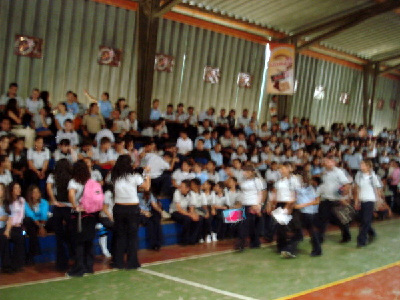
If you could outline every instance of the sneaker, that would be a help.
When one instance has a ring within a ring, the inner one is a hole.
[[[200,244],[204,243],[204,239],[200,239],[199,242]]]
[[[294,258],[297,256],[292,253],[288,251],[281,251],[281,256],[284,258]]]
[[[213,241],[218,241],[217,237],[217,233],[214,233],[214,231],[211,235]]]
[[[103,253],[106,258],[111,258],[112,256],[110,252],[108,251]]]
[[[206,240],[206,243],[211,243],[212,242],[211,235],[207,235],[206,238],[205,242]]]

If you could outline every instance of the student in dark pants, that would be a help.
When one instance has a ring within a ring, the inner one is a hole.
[[[65,272],[68,268],[68,259],[74,255],[73,250],[70,230],[71,214],[71,205],[68,199],[68,184],[72,177],[72,166],[68,159],[60,159],[55,166],[54,174],[50,174],[47,180],[47,192],[49,196],[50,204],[53,205],[53,223],[56,241],[56,269],[61,272]]]
[[[12,251],[10,255],[11,261],[11,266],[12,270],[17,272],[22,270],[25,260],[25,252],[23,231],[22,226],[24,217],[25,209],[25,199],[21,195],[21,187],[18,182],[13,182],[8,186],[6,198],[5,206],[8,207],[10,215],[5,232],[5,234],[13,245]]]
[[[239,223],[238,230],[238,239],[235,245],[235,250],[243,251],[246,245],[246,241],[247,237],[250,237],[250,248],[256,248],[260,247],[260,234],[261,210],[262,205],[265,198],[265,185],[260,178],[256,177],[255,170],[253,166],[248,165],[243,167],[245,180],[240,185],[242,196],[241,203],[245,210],[246,219]]]
[[[371,241],[376,235],[375,231],[372,227],[371,223],[372,223],[375,204],[378,201],[384,201],[383,199],[382,184],[378,177],[373,171],[373,164],[371,160],[365,160],[361,162],[360,169],[361,171],[356,174],[355,181],[354,195],[355,203],[355,208],[360,211],[360,225],[359,234],[357,238],[357,246],[362,247],[366,246],[368,241]]]
[[[5,195],[6,197],[6,188],[4,184],[0,182],[0,251],[1,273],[13,273],[14,271],[11,266],[11,262],[9,248],[9,243],[8,239],[10,236],[10,227],[7,231],[7,222],[9,218],[9,214],[10,212],[6,204]]]
[[[91,178],[91,174],[87,165],[83,160],[79,160],[73,165],[72,174],[72,178],[69,182],[68,187],[68,198],[73,210],[71,217],[71,233],[73,244],[75,250],[74,265],[67,274],[68,276],[77,277],[83,276],[84,274],[93,273],[94,256],[93,247],[93,241],[95,237],[95,227],[97,220],[97,214],[91,214],[84,212],[80,204],[86,182]]]
[[[187,245],[194,244],[198,241],[199,231],[201,225],[199,215],[189,212],[189,207],[191,198],[190,191],[190,180],[183,180],[180,185],[178,189],[174,192],[173,199],[170,208],[170,213],[173,220],[182,225],[182,232],[180,240],[180,245]]]
[[[316,228],[319,198],[316,193],[315,188],[318,184],[319,178],[315,178],[311,181],[315,184],[311,185],[309,176],[305,172],[302,177],[302,187],[296,191],[296,203],[295,208],[300,210],[301,214],[301,224],[304,229],[306,229],[310,237],[312,246],[312,251],[310,255],[314,257],[322,255],[321,247]]]
[[[149,192],[141,192],[137,194],[139,198],[141,217],[140,215],[140,223],[145,226],[146,226],[148,239],[149,239],[149,248],[157,251],[160,250],[162,243],[162,234],[161,219],[162,209],[157,201],[153,195]]]
[[[45,227],[48,218],[49,206],[47,200],[41,198],[41,195],[39,187],[31,184],[27,191],[27,195],[25,205],[25,217],[23,222],[25,230],[29,237],[29,249],[27,253],[26,260],[26,264],[33,264],[35,256],[40,254],[39,236],[43,237],[47,235]]]
[[[323,189],[321,191],[321,201],[319,205],[319,218],[318,223],[319,237],[321,244],[323,241],[328,222],[330,221],[340,228],[342,235],[341,243],[346,243],[351,240],[351,236],[349,228],[349,224],[342,224],[337,217],[335,213],[335,208],[339,206],[347,204],[347,201],[343,198],[348,192],[350,182],[343,170],[335,166],[336,164],[335,160],[331,157],[326,157],[324,160],[325,168],[325,172],[322,178]]]
[[[126,268],[129,269],[136,269],[140,267],[137,255],[138,245],[138,229],[140,221],[140,214],[139,199],[137,195],[138,188],[149,191],[151,182],[149,176],[142,177],[140,174],[134,174],[131,157],[128,155],[120,155],[111,173],[111,178],[114,188],[114,200],[115,204],[113,209],[115,241],[115,251],[113,259],[113,267],[120,269]],[[125,252],[127,255],[127,261],[125,266],[124,257]],[[146,173],[149,168],[145,168]]]

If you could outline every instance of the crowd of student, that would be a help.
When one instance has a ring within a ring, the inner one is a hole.
[[[99,99],[84,91],[90,102],[89,107],[78,101],[77,95],[69,90],[65,100],[52,107],[49,92],[34,89],[26,101],[18,96],[18,84],[12,83],[0,101],[1,116],[0,147],[0,246],[2,271],[8,273],[19,271],[27,263],[33,263],[36,255],[40,254],[39,238],[51,231],[55,232],[57,247],[56,268],[65,272],[69,267],[69,258],[75,258],[74,266],[67,272],[71,276],[81,276],[85,273],[93,273],[93,242],[99,223],[113,233],[111,243],[107,243],[107,232],[103,231],[99,240],[105,256],[112,257],[112,267],[134,269],[140,266],[137,256],[137,232],[139,224],[146,225],[150,247],[158,251],[162,244],[161,220],[169,217],[183,226],[179,242],[184,245],[215,241],[235,237],[235,248],[243,251],[250,237],[250,247],[259,247],[261,236],[271,242],[276,234],[278,252],[285,257],[295,257],[298,243],[302,240],[302,227],[308,231],[313,248],[311,256],[320,256],[326,227],[329,221],[339,226],[342,233],[342,242],[350,242],[349,222],[344,222],[337,213],[342,209],[352,206],[359,210],[360,230],[357,240],[358,247],[363,247],[376,236],[371,224],[374,214],[381,217],[400,210],[400,169],[399,132],[384,129],[378,136],[374,136],[373,129],[353,124],[333,124],[329,130],[314,127],[305,119],[272,116],[270,121],[259,124],[256,113],[250,114],[245,108],[239,117],[233,108],[228,112],[223,108],[217,115],[213,107],[197,115],[193,107],[167,105],[165,113],[159,109],[160,101],[154,99],[148,124],[138,122],[136,112],[130,109],[125,99],[120,97],[113,106],[106,91]],[[103,210],[98,214],[85,213],[79,205],[89,178],[103,185],[105,198]],[[229,208],[244,208],[246,219],[237,224],[226,224],[221,211]],[[279,209],[292,218],[289,223],[278,223],[273,213]],[[163,211],[159,199],[173,199],[168,212]],[[29,236],[29,248],[25,249],[24,232]]]

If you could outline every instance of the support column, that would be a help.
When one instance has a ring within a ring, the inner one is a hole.
[[[140,0],[139,3],[138,16],[136,29],[138,58],[137,65],[137,113],[140,121],[146,121],[149,119],[151,108],[153,84],[154,68],[159,20],[157,17],[153,18],[153,15],[159,11],[160,5],[160,0]]]
[[[377,82],[379,74],[379,63],[375,63],[374,65],[373,78],[372,86],[371,101],[371,105],[369,113],[368,126],[371,126],[372,124],[372,119],[374,107],[374,101],[376,90]]]
[[[371,104],[367,103],[369,102],[369,94],[368,92],[369,80],[370,66],[371,65],[367,64],[363,66],[363,124],[366,125],[367,125],[368,121],[368,106],[370,105],[372,108],[372,102]]]

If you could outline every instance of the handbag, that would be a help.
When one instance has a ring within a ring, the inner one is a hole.
[[[333,208],[333,212],[338,219],[339,221],[342,225],[346,225],[350,223],[356,216],[357,215],[356,211],[353,206],[349,205],[351,204],[341,205],[342,204],[338,205]]]

